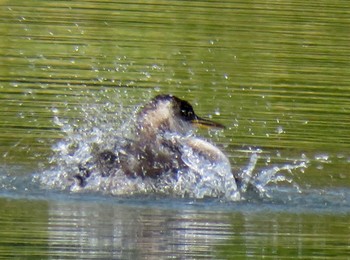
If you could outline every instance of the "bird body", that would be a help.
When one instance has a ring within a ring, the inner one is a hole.
[[[191,105],[186,101],[171,95],[158,95],[142,108],[137,115],[136,120],[134,137],[125,145],[119,148],[115,151],[98,151],[95,156],[95,169],[103,176],[108,177],[112,176],[116,171],[121,172],[130,177],[157,178],[164,174],[172,174],[175,176],[179,169],[193,167],[187,161],[184,154],[184,148],[189,149],[204,160],[212,164],[224,164],[230,167],[229,159],[213,144],[193,135],[193,130],[194,126],[201,126],[219,128],[224,128],[223,125],[198,117],[195,113]],[[77,174],[76,177],[82,186],[87,182],[90,172],[81,167],[83,174]]]

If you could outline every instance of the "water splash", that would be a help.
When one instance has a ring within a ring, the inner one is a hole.
[[[184,143],[182,150],[182,159],[189,168],[185,173],[180,175],[178,180],[174,184],[175,189],[180,193],[190,194],[191,196],[196,198],[213,197],[221,197],[233,201],[240,200],[240,194],[237,188],[236,182],[231,172],[231,167],[229,162],[225,156],[220,160],[216,160],[213,162],[203,157],[194,151],[193,148]],[[196,140],[200,142],[201,138]]]
[[[108,102],[102,103],[83,106],[78,120],[72,121],[60,118],[58,109],[53,107],[54,123],[60,126],[65,135],[64,139],[58,142],[53,148],[55,155],[51,158],[52,168],[37,176],[43,187],[66,190],[73,192],[95,192],[114,195],[153,194],[161,194],[169,196],[184,197],[199,199],[208,197],[231,201],[246,199],[251,189],[255,190],[260,197],[269,197],[266,187],[273,183],[288,182],[298,189],[292,178],[285,177],[284,172],[290,173],[294,170],[307,167],[307,160],[302,160],[292,164],[277,165],[262,169],[258,169],[257,165],[260,151],[253,152],[246,167],[240,172],[232,173],[230,162],[225,155],[213,161],[203,156],[194,149],[190,142],[200,143],[208,146],[212,149],[219,149],[191,133],[187,136],[172,134],[163,137],[179,144],[181,151],[181,159],[185,163],[185,167],[179,169],[175,172],[167,171],[157,178],[128,177],[119,169],[115,169],[112,175],[104,176],[96,169],[96,153],[103,150],[118,151],[122,150],[128,142],[133,142],[134,129],[137,107],[133,106],[125,106],[121,103],[116,104]],[[74,176],[82,169],[90,174],[87,182],[82,185]]]
[[[294,189],[298,192],[302,192],[299,186],[292,177],[288,177],[288,175],[292,175],[296,170],[303,170],[307,168],[310,162],[305,158],[303,158],[296,160],[292,163],[288,163],[281,165],[273,165],[263,169],[259,169],[255,175],[254,173],[259,157],[258,153],[253,153],[250,158],[250,162],[246,168],[242,173],[242,184],[240,188],[242,193],[246,193],[249,187],[253,187],[258,193],[260,197],[271,197],[268,187],[272,184],[287,183],[291,184]]]

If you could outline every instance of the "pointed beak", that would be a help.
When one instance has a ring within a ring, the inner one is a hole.
[[[201,128],[209,128],[224,129],[225,127],[225,126],[219,123],[214,122],[206,119],[201,118],[197,116],[196,117],[196,118],[190,122],[194,125]]]

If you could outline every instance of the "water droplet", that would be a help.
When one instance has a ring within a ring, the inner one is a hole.
[[[283,127],[282,126],[278,126],[276,130],[277,134],[281,134],[284,133]]]
[[[331,162],[328,154],[324,153],[325,154],[316,154],[315,156],[315,160],[319,161],[320,162],[328,163]]]
[[[323,165],[319,165],[315,167],[319,170],[322,170],[324,168]]]
[[[345,155],[340,153],[338,154],[337,155],[338,160],[339,159],[343,159],[345,156]]]
[[[59,110],[57,108],[53,108],[51,109],[52,113],[57,114],[59,113]]]

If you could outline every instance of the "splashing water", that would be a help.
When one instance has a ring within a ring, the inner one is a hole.
[[[245,169],[238,173],[232,174],[230,162],[224,155],[220,160],[210,161],[194,150],[192,146],[188,145],[188,140],[211,145],[191,132],[187,137],[176,134],[170,134],[164,137],[180,143],[181,158],[187,167],[177,169],[176,173],[165,171],[159,178],[136,177],[127,176],[121,169],[115,169],[112,175],[104,176],[96,168],[94,157],[97,151],[109,150],[114,151],[122,150],[128,142],[133,142],[134,128],[137,108],[125,108],[120,103],[118,107],[110,102],[105,104],[89,105],[82,108],[82,114],[83,122],[76,121],[72,122],[60,118],[56,108],[54,122],[64,131],[65,137],[53,147],[55,154],[51,160],[53,167],[38,176],[41,184],[46,188],[66,190],[73,192],[98,192],[106,194],[119,195],[146,194],[163,194],[171,196],[195,198],[199,199],[207,197],[218,198],[230,201],[235,201],[245,199],[249,190],[253,189],[261,196],[268,196],[266,188],[270,183],[287,182],[291,183],[297,188],[292,179],[285,176],[280,172],[289,172],[307,167],[307,161],[303,160],[290,165],[274,166],[257,172],[256,166],[259,158],[259,152],[253,152]],[[83,185],[73,177],[81,170],[82,164],[89,173],[88,181]],[[236,179],[240,180],[237,185]]]
[[[292,184],[295,189],[300,193],[300,189],[297,183],[290,177],[288,177],[281,173],[286,172],[292,175],[292,172],[299,169],[303,170],[308,167],[309,161],[305,158],[298,160],[294,161],[294,164],[275,165],[265,169],[260,169],[258,173],[254,175],[254,171],[259,158],[259,151],[253,153],[250,158],[250,161],[246,168],[242,171],[241,176],[242,182],[240,188],[240,192],[243,194],[247,192],[250,187],[254,188],[258,193],[260,197],[271,197],[267,190],[268,185],[273,183],[276,184],[283,182]]]

